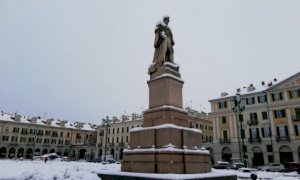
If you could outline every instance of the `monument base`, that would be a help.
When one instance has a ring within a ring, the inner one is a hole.
[[[211,171],[211,166],[209,152],[202,147],[201,135],[201,131],[197,129],[193,129],[174,125],[175,124],[165,124],[151,127],[142,127],[133,129],[130,134],[131,138],[130,145],[127,149],[123,150],[123,160],[121,170],[128,172],[153,173],[168,173],[181,174],[202,173]]]

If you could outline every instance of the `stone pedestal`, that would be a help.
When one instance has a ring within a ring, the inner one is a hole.
[[[202,148],[201,130],[189,128],[187,113],[186,111],[182,109],[182,89],[184,82],[180,77],[178,64],[166,63],[165,64],[157,67],[154,63],[149,67],[150,80],[148,81],[149,91],[149,109],[144,112],[144,118],[143,127],[132,129],[130,133],[130,140],[129,147],[123,151],[123,160],[121,170],[129,172],[156,173],[177,173],[181,174],[188,173],[199,173],[210,172],[211,170],[209,151]]]

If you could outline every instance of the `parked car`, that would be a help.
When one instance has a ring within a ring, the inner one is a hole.
[[[283,164],[279,163],[271,163],[266,165],[260,166],[258,166],[257,169],[260,170],[264,171],[279,172],[284,172],[285,170],[285,168]]]
[[[91,162],[97,163],[101,163],[102,162],[101,158],[96,158],[98,159],[95,159]]]
[[[236,170],[238,170],[240,168],[245,168],[245,164],[243,163],[232,163],[231,167],[229,168]]]
[[[215,169],[230,169],[231,168],[231,164],[229,162],[223,161],[219,161],[212,167]]]
[[[61,158],[61,161],[64,161],[69,162],[70,160],[71,159],[65,156]]]
[[[285,167],[285,172],[294,172],[294,171],[298,172],[299,175],[300,173],[300,163],[292,162],[288,162],[284,165]]]

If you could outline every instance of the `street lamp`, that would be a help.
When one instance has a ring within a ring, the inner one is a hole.
[[[242,149],[241,147],[242,153],[242,158],[245,165],[247,168],[247,163],[246,161],[247,157],[245,153],[246,152],[246,148],[244,142],[245,134],[245,130],[243,128],[243,117],[242,112],[245,108],[244,100],[242,100],[239,92],[237,92],[234,100],[234,104],[232,109],[235,111],[238,116],[238,120],[240,124],[240,135],[242,142]]]
[[[106,161],[106,155],[107,143],[107,139],[109,124],[109,119],[107,116],[105,120],[105,118],[102,119],[102,123],[105,123],[105,128],[106,128],[105,132],[105,136],[104,151],[104,157],[103,161]]]

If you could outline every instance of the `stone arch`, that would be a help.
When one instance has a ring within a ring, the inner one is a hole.
[[[56,150],[52,149],[51,148],[50,153],[55,153],[55,151]]]
[[[18,149],[17,158],[20,158],[24,156],[24,148],[20,148]]]
[[[255,153],[262,153],[263,152],[261,148],[257,146],[255,146],[252,148],[252,152]]]
[[[232,160],[230,160],[232,157],[231,149],[229,147],[226,147],[222,148],[222,152],[221,150],[222,154],[222,160],[225,161],[229,162]]]
[[[68,157],[69,157],[68,149],[65,149],[63,152],[63,156]]]
[[[16,148],[13,147],[9,149],[8,159],[9,157],[10,159],[15,157],[16,152]]]
[[[35,150],[34,155],[37,156],[41,155],[40,154],[40,149],[38,148],[36,149]]]
[[[99,151],[98,156],[101,157],[102,155],[102,148],[100,148]]]
[[[62,149],[59,148],[56,153],[57,153],[58,156],[62,156]]]
[[[84,159],[85,157],[85,153],[88,151],[85,149],[80,149],[79,152],[79,154],[78,158],[80,159]]]
[[[26,151],[25,158],[30,159],[28,158],[32,158],[32,150],[33,152],[32,148],[28,148]]]
[[[283,145],[279,147],[280,162],[283,164],[286,164],[288,162],[293,162],[294,160],[292,151],[290,147],[286,145]]]
[[[43,154],[41,155],[48,154],[48,150],[47,149],[43,149],[42,153]]]
[[[6,147],[2,147],[0,150],[0,158],[5,158],[6,157],[6,153],[7,151]]]

